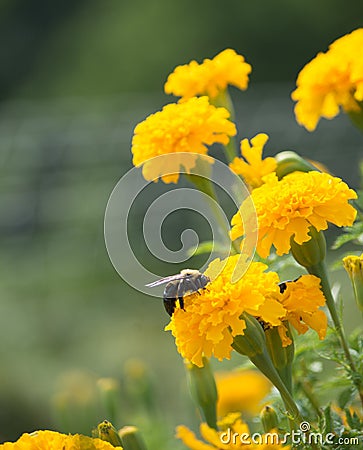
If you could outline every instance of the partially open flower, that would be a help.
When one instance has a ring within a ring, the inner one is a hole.
[[[276,158],[270,157],[262,159],[262,154],[264,146],[268,139],[267,134],[261,133],[250,140],[250,144],[247,138],[241,141],[241,153],[243,158],[236,157],[229,166],[233,172],[242,176],[245,182],[249,185],[251,189],[258,187],[263,184],[263,177],[275,171],[277,166]]]
[[[316,331],[320,339],[324,339],[326,334],[327,326],[327,317],[324,311],[319,309],[325,305],[325,298],[320,288],[320,279],[313,275],[303,275],[293,282],[286,283],[286,288],[281,295],[281,302],[287,311],[286,320],[302,335],[310,328]],[[286,336],[286,327],[282,324],[279,329],[283,343],[290,344],[292,340]]]

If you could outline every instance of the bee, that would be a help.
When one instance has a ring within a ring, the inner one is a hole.
[[[178,274],[166,277],[155,281],[146,285],[148,287],[155,287],[166,283],[163,295],[163,303],[166,311],[171,317],[176,307],[176,302],[179,300],[180,309],[184,309],[184,297],[197,292],[201,289],[204,289],[210,281],[210,278],[198,271],[193,269],[184,269]]]

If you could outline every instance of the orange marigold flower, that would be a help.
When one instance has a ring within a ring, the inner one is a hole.
[[[218,423],[220,431],[211,428],[205,423],[200,424],[200,433],[203,440],[198,439],[192,431],[185,426],[181,425],[177,427],[177,438],[181,439],[186,446],[192,450],[217,450],[221,449],[226,450],[246,449],[255,450],[278,450],[280,449],[289,450],[291,446],[284,446],[278,442],[280,440],[276,431],[272,430],[267,434],[261,434],[258,441],[252,440],[248,425],[241,420],[240,414],[228,414],[223,420]]]
[[[310,240],[309,227],[314,226],[317,231],[328,229],[328,221],[340,227],[353,225],[356,215],[356,211],[347,201],[357,198],[357,194],[340,179],[329,174],[312,171],[313,172],[293,172],[278,180],[276,174],[267,175],[264,179],[265,183],[251,192],[251,197],[254,204],[258,223],[258,234],[257,251],[261,257],[268,257],[272,244],[276,248],[276,252],[279,256],[290,251],[290,239],[293,238],[296,243],[301,244]],[[244,235],[244,225],[241,219],[247,217],[251,208],[243,202],[239,210],[232,219],[231,239],[234,240]]]
[[[143,175],[146,180],[155,181],[160,177],[165,183],[177,182],[179,178],[179,171],[183,168],[188,174],[194,168],[199,155],[206,155],[209,146],[215,143],[228,144],[230,136],[236,135],[236,126],[228,119],[230,115],[226,108],[217,108],[209,103],[208,97],[194,97],[185,102],[166,105],[162,110],[151,115],[145,120],[136,126],[132,142],[133,164],[137,166],[142,166]],[[166,158],[154,158],[161,155],[170,155]]]
[[[250,140],[251,144],[249,143],[248,139],[243,139],[241,142],[241,153],[244,158],[236,157],[229,165],[232,171],[243,177],[245,181],[252,189],[258,187],[263,184],[262,178],[268,174],[276,170],[277,164],[275,158],[271,157],[265,158],[263,161],[262,157],[263,149],[268,139],[268,134],[260,133]]]
[[[220,92],[225,90],[229,84],[233,85],[242,90],[248,89],[248,76],[251,71],[251,66],[245,62],[244,57],[237,54],[233,49],[226,49],[217,55],[211,60],[206,58],[201,65],[192,60],[189,64],[179,66],[170,74],[164,87],[166,93],[182,97],[184,100],[196,96],[203,95],[207,95],[211,98],[215,98]]]
[[[320,53],[303,68],[297,78],[297,88],[292,94],[292,99],[296,101],[295,112],[297,121],[311,131],[315,129],[321,116],[330,119],[337,115],[341,107],[347,112],[360,110],[359,102],[363,101],[363,28],[360,28],[332,43],[326,53]]]
[[[289,322],[300,334],[304,334],[310,327],[316,331],[320,339],[324,339],[326,334],[327,326],[327,317],[324,311],[318,308],[325,306],[325,298],[320,288],[320,279],[313,275],[304,275],[295,281],[286,283],[286,288],[281,296],[281,302],[287,312],[286,318]],[[288,345],[292,342],[286,335],[286,330],[283,324],[279,328],[279,332],[282,339],[283,345]]]
[[[54,431],[43,430],[30,433],[24,433],[15,443],[7,442],[0,445],[0,449],[9,450],[27,450],[31,449],[42,450],[104,450],[123,449],[120,447],[115,447],[110,443],[97,438],[92,438],[78,434],[74,435],[69,435],[56,432]]]
[[[272,388],[271,384],[266,377],[259,372],[255,370],[238,369],[230,372],[215,372],[215,378],[217,386],[218,396],[218,401],[217,405],[218,417],[224,416],[228,413],[238,411],[252,415],[259,413],[262,401]]]
[[[286,312],[282,305],[274,298],[278,297],[279,290],[278,285],[279,279],[277,274],[273,272],[265,272],[267,265],[257,262],[252,262],[243,276],[233,283],[233,281],[241,255],[235,255],[222,262],[218,259],[212,262],[205,274],[212,279],[207,288],[197,293],[189,295],[184,298],[184,309],[176,308],[170,322],[165,329],[171,331],[175,339],[178,352],[189,361],[200,367],[203,365],[203,356],[209,357],[214,356],[218,359],[230,358],[234,336],[243,334],[246,325],[241,316],[244,312],[257,316],[266,322],[276,325],[281,323],[280,318],[284,316]],[[212,275],[216,265],[222,264],[223,269],[214,280]]]

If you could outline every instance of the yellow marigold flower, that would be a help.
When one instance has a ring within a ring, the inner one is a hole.
[[[262,156],[263,149],[268,139],[268,134],[260,133],[251,139],[251,146],[247,138],[241,141],[241,153],[244,158],[245,159],[237,157],[228,165],[234,173],[242,176],[247,184],[252,188],[256,188],[263,184],[262,178],[266,175],[276,170],[277,164],[275,158],[271,157],[265,158],[263,161]]]
[[[280,325],[280,318],[285,315],[285,310],[281,304],[275,300],[279,292],[278,285],[279,279],[277,274],[273,272],[266,273],[267,265],[257,262],[252,262],[243,276],[233,283],[236,267],[239,263],[241,255],[233,255],[223,262],[223,269],[214,280],[210,275],[211,281],[206,290],[184,297],[184,309],[176,308],[170,322],[165,329],[171,331],[175,339],[178,352],[185,358],[200,368],[203,364],[203,356],[209,357],[214,356],[220,360],[225,358],[229,359],[232,349],[231,345],[234,336],[243,334],[246,325],[244,320],[239,316],[245,312],[257,316],[266,322],[276,325]],[[217,258],[204,273],[208,276],[220,262]]]
[[[201,65],[192,60],[189,64],[179,66],[170,74],[164,87],[166,93],[182,97],[184,100],[196,96],[203,95],[207,95],[211,98],[215,98],[220,92],[225,90],[228,85],[233,85],[242,90],[247,89],[249,80],[248,76],[251,71],[251,66],[245,60],[243,56],[239,55],[232,49],[226,49],[217,55],[211,60],[206,58]]]
[[[295,112],[297,121],[311,131],[315,129],[321,116],[330,119],[339,113],[340,107],[347,112],[360,110],[358,103],[363,100],[363,28],[360,28],[332,43],[326,53],[320,53],[302,69],[297,78],[297,88],[292,94],[292,99],[296,101]]]
[[[222,417],[231,412],[238,411],[252,415],[257,414],[261,408],[261,402],[271,389],[272,385],[265,376],[255,370],[238,369],[230,372],[215,372],[215,376],[218,394],[218,401],[217,405],[218,417]]]
[[[242,421],[239,414],[229,414],[225,419],[219,423],[221,432],[211,428],[205,423],[200,424],[200,433],[203,440],[198,439],[193,432],[183,425],[177,427],[177,431],[176,435],[190,450],[233,450],[237,449],[266,450],[290,449],[290,446],[282,446],[279,442],[279,438],[277,432],[273,430],[268,434],[262,434],[257,438],[255,434],[253,440],[247,424]]]
[[[200,97],[192,98],[185,102],[165,105],[162,110],[151,115],[136,126],[132,142],[133,164],[137,166],[143,166],[143,175],[146,180],[155,181],[161,177],[165,183],[177,182],[181,168],[188,173],[194,168],[199,154],[206,155],[209,146],[215,143],[228,144],[230,136],[236,135],[236,126],[228,119],[230,115],[226,108],[217,108],[209,103],[208,97]],[[161,159],[155,157],[162,155],[170,155],[170,157]]]
[[[357,194],[340,179],[329,174],[313,171],[311,172],[293,172],[279,180],[275,174],[267,175],[264,179],[265,183],[251,192],[251,198],[254,204],[258,223],[258,234],[257,251],[261,257],[265,258],[269,255],[272,244],[276,249],[276,253],[280,255],[290,252],[290,241],[292,237],[297,244],[301,244],[310,240],[309,227],[314,226],[317,231],[328,229],[328,221],[340,227],[353,225],[356,215],[356,210],[349,204],[348,200],[357,198]],[[241,217],[247,218],[250,210],[243,202],[240,209],[232,219],[231,239],[234,240],[244,235],[244,226]]]
[[[92,438],[78,434],[74,435],[68,435],[59,433],[54,431],[43,430],[41,431],[37,431],[31,434],[25,433],[14,443],[8,442],[0,445],[0,449],[9,450],[30,450],[34,449],[39,450],[102,450],[123,449],[120,447],[113,447],[110,443],[97,438]]]
[[[325,298],[320,288],[320,279],[312,275],[303,275],[296,281],[286,283],[286,288],[282,294],[281,302],[287,311],[286,318],[289,322],[300,334],[304,334],[310,327],[316,331],[320,339],[324,339],[326,334],[327,326],[327,317],[324,311],[318,308],[325,306]],[[292,342],[286,335],[286,328],[282,324],[279,328],[280,336],[284,345],[288,345]]]

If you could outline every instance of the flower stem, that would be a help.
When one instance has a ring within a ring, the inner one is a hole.
[[[213,184],[208,176],[202,176],[191,174],[187,174],[189,175],[185,175],[187,179],[193,183],[199,190],[207,195],[207,200],[221,231],[226,237],[232,248],[231,249],[233,254],[240,252],[237,243],[231,240],[229,233],[230,230],[228,221],[226,221],[226,217],[221,210],[219,206],[219,200]]]
[[[289,422],[291,431],[297,429],[297,423],[301,423],[303,420],[297,407],[290,393],[273,365],[269,356],[266,351],[266,354],[261,355],[256,355],[256,357],[251,357],[250,359],[259,370],[266,375],[278,390],[280,394],[286,409],[289,415]]]
[[[334,299],[331,292],[325,261],[321,261],[315,265],[307,267],[308,272],[320,278],[321,282],[322,290],[326,299],[326,303],[336,330],[340,339],[343,351],[348,364],[353,374],[357,373],[356,367],[351,355],[342,322],[337,312]],[[362,405],[363,407],[363,388],[359,377],[353,375],[352,379],[354,384],[358,391]]]
[[[233,104],[231,98],[227,89],[221,91],[218,96],[211,100],[212,104],[217,107],[224,107],[229,111],[230,115],[230,119],[233,123],[235,120],[235,113]],[[238,154],[237,150],[237,146],[235,137],[231,137],[228,143],[223,146],[224,150],[228,163],[232,162],[237,155]]]

